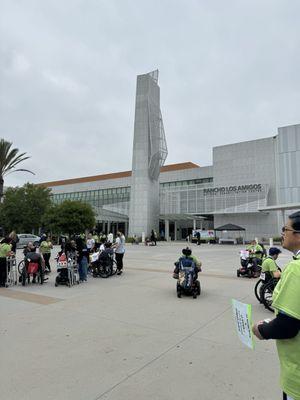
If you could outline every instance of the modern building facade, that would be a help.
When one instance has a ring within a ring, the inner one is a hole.
[[[52,189],[52,202],[59,203],[67,199],[79,200],[90,203],[95,211],[100,229],[106,231],[121,229],[128,235],[147,236],[153,228],[168,239],[184,239],[194,228],[213,229],[229,223],[245,228],[245,239],[258,238],[266,238],[278,236],[282,225],[282,215],[278,210],[300,203],[300,125],[281,127],[275,135],[261,139],[221,146],[213,148],[213,165],[203,167],[191,162],[163,166],[167,154],[167,150],[160,109],[158,78],[157,72],[138,76],[137,84],[132,171],[128,171],[43,183],[43,185]]]

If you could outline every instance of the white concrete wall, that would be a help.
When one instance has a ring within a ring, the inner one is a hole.
[[[287,203],[296,203],[300,202],[300,124],[283,127],[278,129],[278,161],[279,183],[279,193],[280,203],[284,204]]]
[[[268,205],[273,205],[277,204],[276,158],[276,137],[270,137],[268,138],[216,147],[213,150],[213,160],[214,182],[214,187],[234,185],[240,185],[254,183],[268,184],[270,188],[268,198]],[[236,224],[245,228],[247,233],[247,238],[258,237],[279,236],[279,221],[277,212],[272,212],[268,214],[241,214],[215,215],[215,227],[228,223]]]

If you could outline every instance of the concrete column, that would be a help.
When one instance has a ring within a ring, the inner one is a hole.
[[[165,220],[165,238],[168,242],[169,240],[169,220]]]
[[[285,225],[285,210],[283,209],[281,209],[282,223],[284,227]]]
[[[107,221],[107,234],[109,234],[111,230],[111,222],[109,221]]]
[[[196,219],[194,219],[193,222],[193,230],[194,230],[198,229],[196,227]]]
[[[124,229],[125,231],[124,234],[126,238],[128,235],[128,223],[129,222],[125,221],[125,229]]]
[[[119,229],[119,225],[117,221],[116,227],[116,231],[120,230]],[[124,234],[125,234],[125,233],[124,232]]]
[[[174,221],[174,241],[178,240],[177,239],[177,223],[178,222]]]
[[[200,223],[200,227],[202,231],[203,228],[203,220],[201,218]]]

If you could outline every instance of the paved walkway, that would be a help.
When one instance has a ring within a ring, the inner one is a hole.
[[[158,400],[217,400],[248,399],[270,400],[281,399],[278,385],[278,362],[274,342],[258,342],[255,351],[249,350],[239,342],[234,328],[230,300],[234,298],[253,304],[254,320],[270,317],[270,313],[257,303],[253,293],[255,281],[245,278],[236,279],[236,269],[239,265],[238,246],[193,245],[194,252],[203,262],[203,272],[200,276],[203,292],[197,300],[187,297],[177,299],[175,291],[176,281],[171,278],[172,265],[185,243],[164,244],[154,247],[128,246],[125,258],[125,274],[107,279],[90,278],[88,282],[71,288],[61,286],[54,288],[55,271],[51,275],[50,280],[43,286],[35,285],[0,290],[0,345],[1,351],[0,398],[8,400],[96,400],[100,399],[121,400],[133,399]],[[280,265],[290,258],[285,252],[281,258]]]

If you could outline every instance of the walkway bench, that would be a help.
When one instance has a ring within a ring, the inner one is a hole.
[[[220,238],[219,240],[219,244],[235,244],[237,243],[236,239],[224,238]]]

